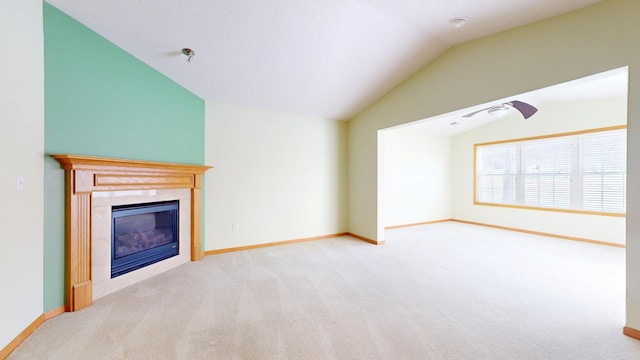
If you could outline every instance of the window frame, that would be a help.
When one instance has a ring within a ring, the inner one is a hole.
[[[504,140],[480,143],[474,144],[473,159],[473,205],[532,210],[546,211],[566,213],[594,215],[617,217],[626,217],[626,212],[614,212],[589,210],[570,208],[558,208],[529,205],[487,202],[478,201],[478,149],[479,147],[522,142],[550,139],[562,137],[577,136],[586,134],[627,129],[627,125],[614,126],[554,134]]]

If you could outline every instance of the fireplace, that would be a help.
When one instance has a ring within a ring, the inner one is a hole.
[[[112,206],[111,235],[111,279],[141,268],[169,258],[179,254],[179,238],[178,223],[179,205],[178,201],[166,201],[140,204]]]
[[[120,159],[68,154],[51,155],[65,171],[65,278],[66,311],[75,311],[91,305],[93,300],[181,264],[180,259],[196,261],[203,256],[201,245],[201,197],[202,176],[211,166],[138,160]],[[110,277],[111,247],[111,211],[113,206],[172,200],[179,199],[180,243],[178,255],[115,278]]]

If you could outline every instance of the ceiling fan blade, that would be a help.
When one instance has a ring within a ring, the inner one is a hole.
[[[468,114],[461,116],[464,117],[470,117],[476,114],[490,109],[490,108],[491,107],[475,111]]]
[[[525,120],[526,119],[527,119],[537,112],[537,108],[527,103],[515,100],[512,101],[508,103],[508,104],[519,111],[523,116]]]

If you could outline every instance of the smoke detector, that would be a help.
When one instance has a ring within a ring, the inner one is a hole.
[[[461,28],[465,26],[467,21],[468,21],[468,18],[464,17],[457,17],[459,18],[454,18],[449,21],[455,28]]]

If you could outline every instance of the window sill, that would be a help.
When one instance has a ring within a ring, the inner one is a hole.
[[[528,210],[545,211],[578,214],[591,215],[600,216],[619,217],[626,218],[626,213],[607,212],[601,211],[582,210],[574,209],[568,209],[552,208],[531,206],[512,204],[504,204],[494,203],[480,202],[474,201],[473,205],[485,206],[489,206],[520,209]]]

